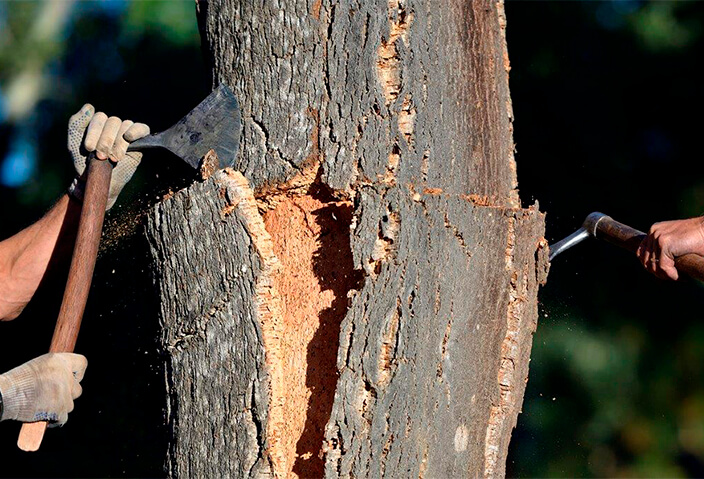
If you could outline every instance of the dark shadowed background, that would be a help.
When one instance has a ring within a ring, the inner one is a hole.
[[[703,50],[704,3],[624,1],[592,2],[506,2],[519,183],[524,205],[537,199],[547,215],[547,237],[552,243],[575,230],[590,211],[599,210],[635,227],[646,230],[653,221],[704,214],[704,170],[699,150],[703,90],[699,64]],[[541,295],[541,318],[535,338],[526,400],[510,450],[508,475],[520,477],[704,476],[704,290],[696,284],[666,284],[646,275],[632,256],[592,240],[557,258]],[[192,1],[0,2],[0,238],[8,237],[40,216],[70,183],[73,173],[65,145],[66,119],[86,102],[115,115],[149,123],[156,132],[169,126],[199,102],[209,89]],[[108,218],[107,251],[99,260],[94,287],[77,349],[90,358],[83,394],[65,429],[49,432],[39,454],[20,453],[15,446],[18,424],[0,423],[2,476],[161,476],[165,444],[163,375],[155,340],[158,328],[142,241],[132,233],[139,228],[140,213],[181,176],[167,155],[149,155]],[[47,350],[63,286],[61,278],[45,284],[27,311],[13,323],[0,324],[0,370],[6,370]]]

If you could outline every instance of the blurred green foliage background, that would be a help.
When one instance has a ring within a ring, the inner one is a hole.
[[[547,215],[547,236],[551,243],[575,231],[590,211],[600,211],[644,231],[654,222],[704,214],[704,171],[700,149],[704,92],[700,64],[704,47],[704,3],[623,1],[581,2],[510,2],[506,2],[508,51],[512,64],[510,84],[514,109],[519,186],[524,203],[537,199]],[[547,284],[540,293],[541,315],[534,343],[529,381],[522,413],[511,444],[508,471],[512,477],[704,477],[704,289],[692,283],[665,283],[646,275],[633,256],[592,239],[555,258]]]
[[[621,0],[594,2],[528,2],[514,0],[506,3],[519,182],[524,203],[538,199],[547,216],[547,238],[553,242],[572,232],[590,211],[599,210],[642,230],[654,221],[698,215],[704,213],[704,177],[699,150],[703,93],[700,63],[703,47],[704,3]],[[519,477],[704,477],[704,290],[696,284],[667,284],[645,275],[633,257],[592,240],[557,258],[541,296],[541,309],[525,403],[511,446],[507,474]],[[0,238],[8,237],[40,216],[69,184],[74,172],[64,147],[67,118],[88,101],[108,113],[149,123],[154,131],[164,129],[193,107],[209,91],[208,74],[202,58],[193,1],[49,1],[0,1]],[[19,454],[14,447],[16,428],[4,422],[0,427],[0,447],[4,449],[2,476],[160,476],[165,445],[163,375],[155,347],[156,325],[149,306],[135,312],[119,298],[88,306],[92,320],[84,325],[79,349],[91,359],[83,395],[65,430],[48,438],[38,455]],[[49,340],[59,298],[47,293],[16,322],[0,325],[0,369],[5,370],[43,352]],[[125,253],[100,260],[95,283],[135,298],[150,288],[138,249],[129,242],[120,246]],[[109,218],[118,222],[132,213],[129,206],[156,197],[152,186],[163,165],[146,162]]]

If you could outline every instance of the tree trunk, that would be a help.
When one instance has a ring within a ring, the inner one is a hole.
[[[382,1],[310,0],[267,1],[213,0],[197,4],[205,48],[212,63],[213,84],[229,83],[241,102],[244,132],[241,151],[233,167],[177,193],[151,211],[146,229],[159,293],[171,439],[167,462],[169,475],[187,477],[427,477],[502,476],[511,432],[520,410],[527,376],[531,339],[537,323],[537,291],[547,272],[543,217],[536,206],[521,210],[516,187],[503,4],[489,1],[386,0]]]

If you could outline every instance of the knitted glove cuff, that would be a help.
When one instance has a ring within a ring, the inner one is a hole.
[[[79,177],[75,177],[68,189],[68,194],[80,202],[82,202],[84,197],[85,181]]]

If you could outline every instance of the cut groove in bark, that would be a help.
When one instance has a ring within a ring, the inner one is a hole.
[[[228,198],[230,204],[221,211],[221,218],[230,215],[235,209],[239,210],[246,221],[246,226],[261,263],[261,273],[255,284],[256,313],[262,333],[265,350],[265,363],[268,369],[269,407],[269,423],[265,432],[267,448],[266,452],[275,473],[286,469],[287,458],[281,443],[285,441],[285,434],[281,432],[285,423],[282,410],[285,393],[283,388],[282,369],[276,366],[283,361],[280,348],[275,347],[271,344],[280,330],[283,319],[283,309],[274,279],[281,266],[275,254],[271,237],[267,231],[248,181],[241,173],[230,170],[225,170],[230,181],[229,190],[236,194],[234,198]]]
[[[515,426],[516,418],[520,409],[520,400],[516,401],[515,394],[521,395],[525,386],[524,374],[521,370],[522,358],[522,350],[525,346],[522,336],[526,329],[530,330],[535,328],[525,324],[531,322],[530,318],[534,313],[531,309],[529,287],[530,282],[529,275],[534,273],[536,282],[544,284],[545,277],[541,272],[549,264],[541,250],[546,249],[545,240],[541,238],[536,246],[536,257],[535,270],[531,271],[529,267],[515,268],[516,244],[517,235],[515,218],[511,218],[508,224],[508,231],[505,255],[505,269],[511,275],[506,318],[506,332],[501,344],[500,361],[497,377],[499,393],[498,403],[491,406],[485,440],[485,452],[484,477],[488,478],[500,476],[505,474],[504,454],[502,453],[507,447],[507,433]]]
[[[313,177],[306,172],[298,179],[280,189],[269,188],[267,195],[258,195],[257,204],[246,180],[240,173],[231,172],[230,176],[244,192],[222,212],[225,216],[236,207],[247,219],[247,227],[262,263],[262,273],[256,284],[257,314],[262,330],[269,381],[269,420],[266,433],[267,451],[277,477],[287,477],[293,474],[303,477],[320,477],[323,473],[323,462],[320,456],[325,426],[330,417],[337,380],[336,360],[341,322],[347,311],[349,290],[360,288],[361,273],[354,270],[348,230],[352,219],[352,206],[349,201],[338,201],[318,184],[310,185],[303,191],[305,179]]]
[[[354,271],[349,235],[352,212],[351,202],[336,199],[319,184],[310,184],[304,191],[303,181],[313,177],[306,173],[292,182],[296,187],[269,188],[267,195],[258,194],[256,201],[247,181],[239,172],[229,171],[229,175],[238,193],[221,212],[225,217],[237,208],[247,220],[247,228],[262,263],[262,273],[256,284],[257,314],[262,330],[269,381],[269,421],[266,433],[267,447],[266,455],[270,458],[276,477],[322,477],[325,466],[320,453],[323,443],[325,426],[330,417],[337,380],[336,358],[339,341],[340,323],[348,310],[348,292],[361,286],[361,271]]]
[[[264,214],[265,226],[273,241],[275,255],[279,258],[280,266],[272,277],[273,285],[281,301],[283,318],[274,329],[266,328],[269,333],[267,350],[275,349],[280,363],[269,366],[280,370],[276,375],[282,383],[276,388],[283,394],[279,397],[272,397],[272,405],[281,402],[280,410],[281,418],[279,429],[276,433],[281,451],[277,455],[286,461],[279,471],[285,477],[292,472],[301,477],[321,477],[323,473],[323,462],[320,456],[324,435],[324,428],[330,416],[337,379],[336,358],[339,341],[340,323],[348,309],[348,291],[359,288],[361,277],[359,272],[354,271],[350,246],[349,231],[353,208],[349,201],[338,201],[318,185],[312,185],[307,194],[283,195],[275,201],[276,206]]]

